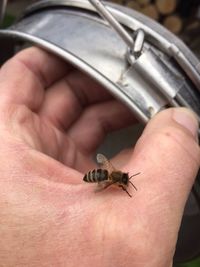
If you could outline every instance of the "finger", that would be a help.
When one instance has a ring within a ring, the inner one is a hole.
[[[154,117],[147,126],[142,136],[137,144],[133,155],[127,167],[132,175],[137,172],[142,173],[133,180],[138,190],[136,195],[137,203],[134,208],[137,215],[137,219],[140,223],[141,227],[148,227],[148,230],[152,235],[149,240],[157,238],[165,243],[165,250],[167,245],[168,250],[176,242],[178,230],[186,201],[199,167],[200,161],[200,149],[197,140],[197,133],[198,125],[197,120],[192,112],[183,108],[169,109],[162,112]]]
[[[65,74],[69,68],[64,61],[53,55],[36,47],[32,47],[22,51],[16,55],[4,64],[1,69],[0,74],[0,99],[6,103],[6,105],[11,103],[27,105],[31,110],[37,110],[41,104],[43,100],[44,94],[44,89],[46,88],[59,79]]]
[[[40,110],[40,115],[47,117],[57,128],[64,130],[66,129],[79,117],[85,106],[107,100],[111,98],[111,96],[105,89],[92,79],[84,74],[76,70],[74,70],[67,75],[63,79],[52,85],[46,93],[44,102]]]
[[[72,127],[69,131],[68,134],[80,150],[85,154],[89,154],[93,153],[103,140],[108,132],[116,130],[127,126],[131,124],[136,122],[136,120],[132,113],[125,105],[120,102],[116,100],[111,100],[105,102],[94,105],[87,108],[83,113],[80,118]]]

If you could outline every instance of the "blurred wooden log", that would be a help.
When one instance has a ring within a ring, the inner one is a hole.
[[[135,1],[131,0],[133,1],[128,1],[126,4],[126,6],[137,11],[140,11],[141,9],[140,5]]]
[[[183,25],[183,21],[182,20],[179,16],[174,14],[174,15],[167,16],[164,20],[163,23],[164,26],[172,32],[176,34],[180,33],[182,29]]]
[[[160,14],[161,13],[163,15],[165,15],[170,14],[174,12],[177,6],[177,0],[156,0],[155,3],[157,8]]]
[[[157,9],[155,5],[151,4],[148,5],[141,9],[141,13],[142,13],[151,18],[155,20],[158,20],[159,18],[159,14]]]
[[[200,20],[198,19],[194,19],[190,21],[189,21],[186,26],[184,30],[184,32],[188,35],[193,38],[193,37],[197,37],[200,38],[198,37],[200,34]]]
[[[124,1],[122,0],[112,0],[112,2],[117,4],[122,5],[124,4]]]
[[[200,19],[200,6],[198,6],[197,9],[196,17],[199,19]]]
[[[136,1],[140,6],[144,6],[148,5],[151,1],[152,0],[136,0]]]

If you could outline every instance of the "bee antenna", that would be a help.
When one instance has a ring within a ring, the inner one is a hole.
[[[132,195],[125,189],[127,188],[125,188],[121,185],[118,186],[122,188],[122,190],[123,190],[130,196],[128,197],[132,197]]]
[[[140,174],[140,172],[139,172],[135,174],[130,177],[129,180],[133,178],[132,177],[136,176]]]
[[[135,176],[141,174],[139,173],[141,172],[137,173],[133,175],[129,178],[129,183],[133,186],[136,191],[137,191],[137,189],[134,184],[130,181],[131,178]]]

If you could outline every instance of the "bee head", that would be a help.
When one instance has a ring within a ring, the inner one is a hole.
[[[123,173],[122,179],[122,183],[125,185],[128,185],[129,178],[128,173]]]

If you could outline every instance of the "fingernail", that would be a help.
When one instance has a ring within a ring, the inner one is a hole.
[[[190,131],[195,138],[198,138],[198,133],[199,125],[198,121],[197,116],[194,112],[188,109],[184,108],[175,108],[173,112],[173,119],[188,130]]]

